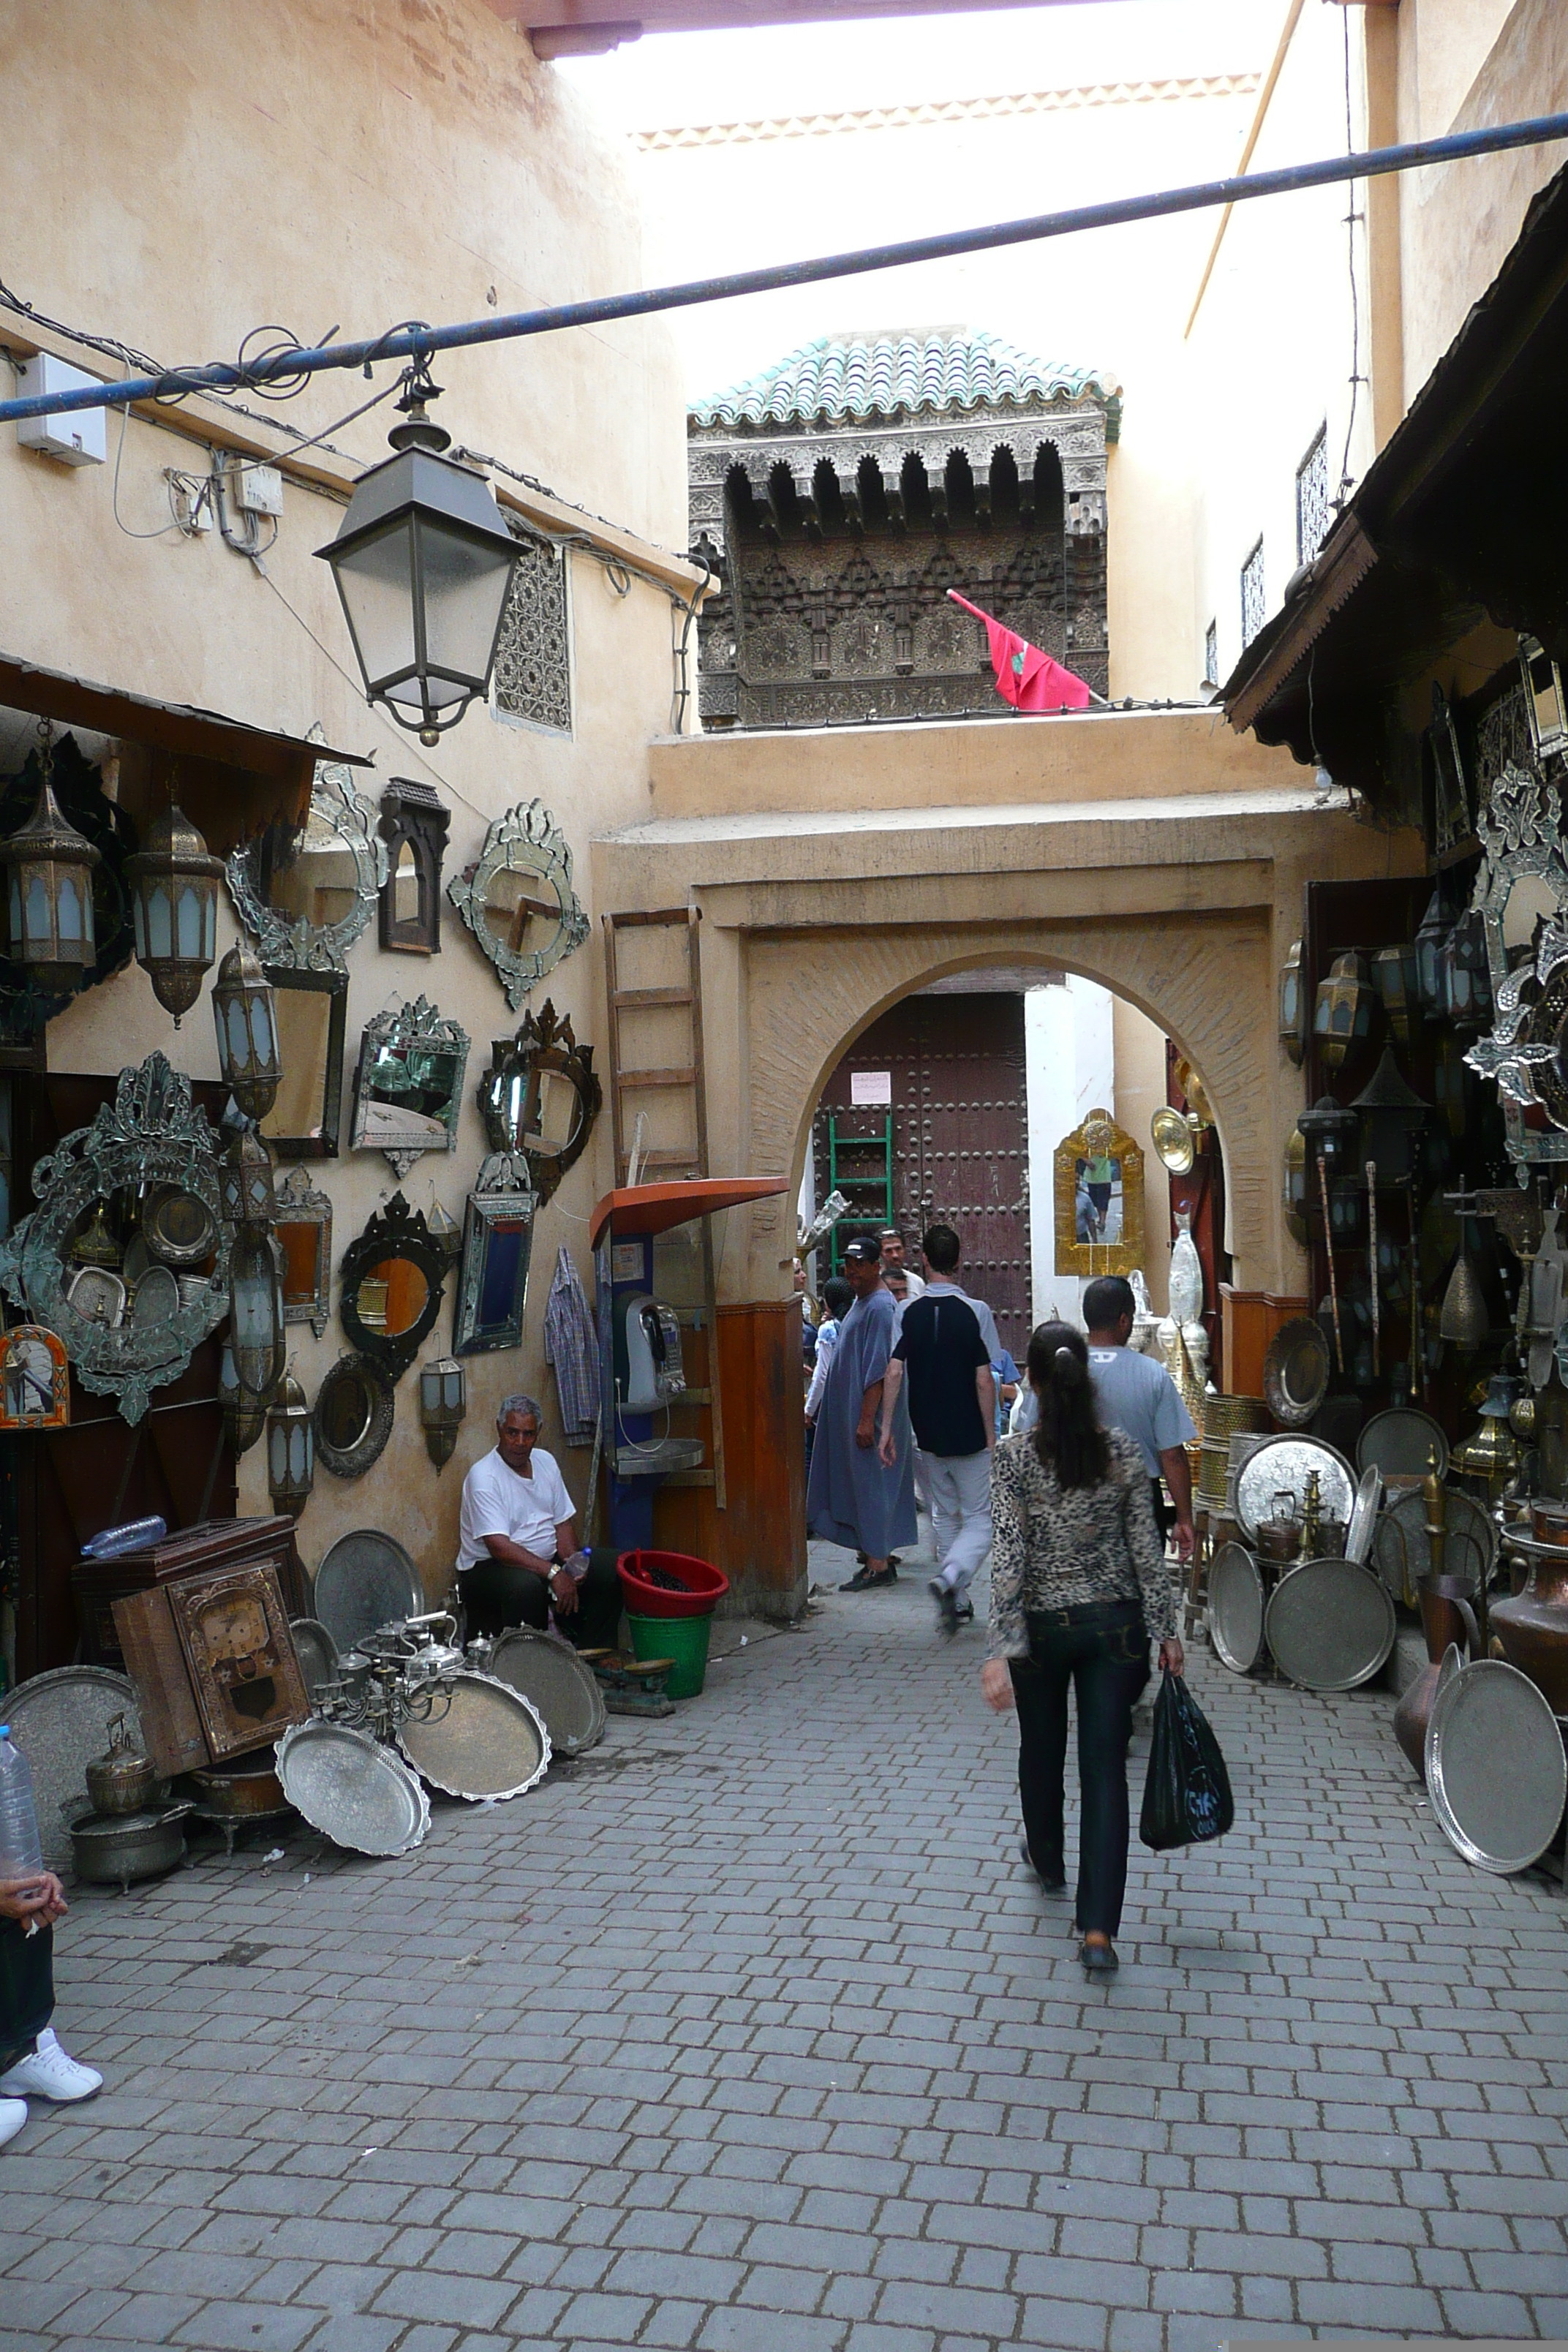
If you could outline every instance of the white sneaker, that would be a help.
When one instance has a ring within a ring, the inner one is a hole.
[[[4,2147],[20,2132],[27,2118],[28,2110],[25,2100],[17,2098],[0,2098],[0,2147]]]
[[[58,2103],[72,2103],[91,2097],[102,2087],[103,2076],[98,2072],[73,2060],[62,2049],[52,2029],[47,2029],[38,2035],[35,2051],[18,2062],[0,2078],[0,2099],[40,2097]]]

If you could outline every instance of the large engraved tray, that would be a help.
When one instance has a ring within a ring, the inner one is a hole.
[[[1540,1858],[1554,1839],[1568,1792],[1568,1769],[1561,1727],[1542,1694],[1521,1672],[1501,1661],[1488,1659],[1470,1664],[1438,1689],[1427,1727],[1425,1751],[1426,1779],[1435,1815],[1458,1853],[1476,1866],[1502,1875],[1521,1871]]]
[[[317,1717],[287,1732],[278,1746],[278,1776],[287,1799],[309,1822],[343,1848],[378,1857],[401,1855],[423,1842],[430,1822],[429,1803],[416,1777],[398,1757],[357,1729]]]
[[[1268,1440],[1243,1464],[1237,1475],[1236,1515],[1246,1541],[1255,1543],[1258,1522],[1272,1516],[1274,1495],[1284,1488],[1292,1493],[1298,1516],[1304,1510],[1309,1474],[1318,1473],[1320,1509],[1322,1517],[1348,1525],[1356,1496],[1356,1478],[1346,1458],[1321,1439],[1288,1434]]]
[[[1277,1667],[1297,1685],[1319,1692],[1344,1692],[1369,1681],[1385,1663],[1394,1647],[1398,1624],[1392,1598],[1379,1579],[1369,1570],[1342,1558],[1311,1559],[1286,1574],[1268,1599],[1264,1619],[1265,1637]]]
[[[73,1869],[74,1853],[69,1826],[62,1809],[86,1794],[86,1765],[104,1755],[110,1745],[110,1723],[123,1713],[135,1747],[143,1746],[135,1691],[128,1676],[104,1668],[86,1664],[61,1667],[27,1679],[0,1698],[0,1719],[9,1723],[12,1741],[29,1764],[41,1848],[46,1866],[58,1873]]]
[[[605,1702],[596,1678],[572,1645],[558,1635],[523,1628],[502,1633],[483,1662],[483,1671],[529,1698],[545,1722],[552,1750],[569,1759],[584,1754],[604,1737],[606,1722]]]
[[[488,1675],[466,1669],[441,1677],[427,1717],[411,1713],[397,1727],[396,1738],[405,1757],[425,1780],[443,1792],[472,1801],[510,1798],[523,1793],[545,1775],[552,1755],[551,1738],[541,1715],[528,1697]]]

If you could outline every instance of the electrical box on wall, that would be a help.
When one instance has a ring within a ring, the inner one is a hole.
[[[42,452],[72,466],[103,464],[106,457],[106,412],[100,407],[20,420],[16,427],[18,445]],[[102,382],[51,354],[39,353],[16,364],[18,397],[52,396]]]
[[[283,478],[278,467],[245,462],[236,464],[234,478],[237,500],[241,509],[251,513],[279,518],[283,509]]]

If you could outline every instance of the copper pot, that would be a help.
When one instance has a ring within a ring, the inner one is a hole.
[[[269,1749],[256,1757],[237,1759],[230,1770],[195,1770],[189,1776],[189,1785],[204,1811],[223,1818],[242,1820],[284,1810],[288,1803],[274,1768],[274,1756]]]
[[[1441,1664],[1450,1646],[1472,1658],[1482,1654],[1478,1622],[1470,1602],[1471,1587],[1458,1578],[1425,1579],[1416,1589],[1429,1662],[1398,1702],[1393,1720],[1396,1740],[1418,1778],[1425,1779],[1425,1744],[1426,1729],[1437,1692]]]
[[[1537,1538],[1537,1543],[1552,1547],[1552,1554],[1531,1547],[1526,1586],[1518,1595],[1491,1602],[1489,1627],[1507,1662],[1522,1671],[1540,1688],[1555,1716],[1568,1717],[1568,1548],[1560,1548],[1558,1537]]]
[[[1560,1548],[1568,1548],[1568,1504],[1535,1496],[1531,1503],[1531,1534],[1536,1541]]]

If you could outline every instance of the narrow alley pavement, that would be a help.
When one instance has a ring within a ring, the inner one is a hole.
[[[1448,1849],[1388,1735],[1386,1693],[1322,1700],[1194,1668],[1235,1775],[1238,1825],[1221,1848],[1163,1861],[1136,1847],[1120,1978],[1086,1987],[1063,1906],[1039,1895],[1016,1860],[1013,1730],[981,1706],[976,1635],[940,1646],[918,1563],[896,1592],[828,1600],[798,1633],[718,1630],[707,1695],[664,1722],[613,1722],[605,1746],[526,1799],[486,1811],[439,1801],[426,1846],[400,1863],[351,1862],[302,1829],[235,1855],[204,1841],[193,1867],[128,1898],[83,1891],[59,1939],[62,2039],[110,2076],[98,2102],[36,2116],[0,2162],[0,2348],[163,2345],[258,2352],[478,2352],[655,2346],[717,2352],[979,2352],[994,2345],[1206,2352],[1234,2334],[1568,2335],[1568,1993],[1563,1902],[1542,1879],[1501,1883],[1469,1869]],[[844,1558],[816,1547],[818,1580],[838,1580]]]

